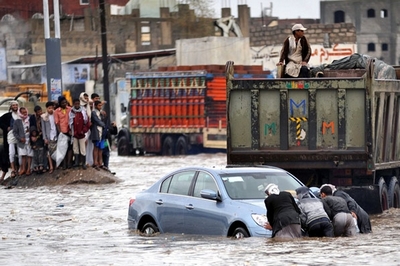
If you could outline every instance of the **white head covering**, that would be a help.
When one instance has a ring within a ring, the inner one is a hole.
[[[269,183],[265,189],[265,193],[268,195],[274,194],[278,195],[280,192],[280,191],[277,185],[273,183]]]
[[[328,186],[331,187],[332,191],[332,195],[336,190],[336,187],[334,185],[330,184],[324,184],[320,187],[320,191],[324,186]]]
[[[308,29],[306,28],[301,24],[295,24],[294,26],[293,24],[292,31],[301,30],[303,30],[304,31]]]

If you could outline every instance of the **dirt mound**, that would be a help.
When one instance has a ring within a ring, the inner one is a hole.
[[[56,170],[52,173],[32,174],[28,176],[26,175],[18,176],[15,178],[8,178],[2,183],[7,187],[27,187],[50,186],[66,185],[83,183],[92,184],[101,184],[116,183],[122,181],[109,172],[104,170],[97,170],[89,166],[86,170],[71,168],[73,169],[60,170]]]

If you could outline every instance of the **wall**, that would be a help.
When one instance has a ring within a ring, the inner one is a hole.
[[[223,65],[230,60],[234,60],[236,65],[251,65],[249,53],[250,49],[249,38],[245,38],[231,37],[227,38],[219,37],[204,37],[204,38],[176,40],[176,61],[178,66],[185,65],[213,65],[211,64]]]
[[[360,0],[355,0],[351,1],[321,1],[321,23],[334,23],[334,11],[343,11],[345,14],[345,23],[354,23],[357,33],[357,43],[359,53],[366,54],[380,59],[390,64],[400,64],[400,48],[398,44],[400,37],[398,26],[400,23],[400,19],[398,15],[400,11],[400,0],[393,0],[389,1],[385,0],[366,1]],[[375,10],[375,17],[368,17],[366,12],[370,9]],[[369,51],[368,46],[369,42],[375,44],[375,51]],[[388,44],[388,51],[382,51],[382,44]],[[387,11],[387,16],[382,18],[381,14],[382,9]]]
[[[204,19],[196,18],[193,11],[189,9],[189,5],[178,5],[179,12],[170,12],[168,8],[161,8],[162,18],[140,18],[140,9],[132,10],[132,15],[110,15],[109,8],[107,14],[107,49],[109,54],[124,53],[175,48],[175,40],[186,38],[196,38],[215,34],[212,19]],[[29,19],[28,21],[18,20],[11,22],[0,22],[0,47],[6,48],[8,65],[23,64],[32,64],[45,63],[44,23],[42,19]],[[61,52],[63,63],[81,57],[98,55],[101,62],[101,41],[99,12],[90,8],[86,8],[84,17],[70,17],[61,19],[60,23],[61,33]],[[148,69],[148,60],[143,60],[110,66],[114,73],[110,73],[111,77],[116,73],[122,73],[139,69]],[[29,76],[26,69],[14,70],[9,76],[12,81],[17,83],[24,82],[32,82],[24,78]],[[151,42],[147,45],[142,45],[141,38],[141,28],[144,24],[150,26]],[[171,59],[154,59],[152,62],[155,68],[161,65],[174,64]],[[51,37],[54,37],[54,25],[50,23]],[[95,66],[92,66],[91,74],[95,78]],[[101,71],[101,64],[96,67],[99,74]]]
[[[339,43],[356,43],[357,40],[356,35],[356,31],[354,25],[350,23],[328,24],[306,24],[302,24],[307,28],[305,35],[311,44],[321,44],[328,43],[331,45]],[[276,26],[261,28],[252,28],[251,37],[251,46],[274,45],[281,46],[286,38],[292,34],[291,29],[292,25],[278,25]]]
[[[32,18],[33,15],[37,13],[43,14],[43,0],[4,0],[0,2],[0,20],[4,15],[9,14],[13,15],[17,19],[24,19],[24,20]],[[60,16],[71,16],[80,17],[84,16],[84,12],[85,8],[89,8],[96,9],[99,4],[98,0],[89,0],[89,5],[80,3],[80,0],[59,0],[60,10]],[[125,6],[128,0],[106,0],[105,3],[109,5]],[[49,13],[53,15],[53,0],[48,0],[49,9]]]

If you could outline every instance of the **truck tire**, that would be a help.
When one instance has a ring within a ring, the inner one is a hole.
[[[389,202],[388,189],[386,183],[383,177],[380,177],[379,182],[379,189],[380,201],[382,209],[382,211],[388,210],[390,205],[389,206]]]
[[[393,176],[391,179],[389,186],[389,192],[388,190],[389,195],[389,199],[390,207],[393,208],[400,208],[400,188],[397,177]]]
[[[117,150],[118,152],[118,156],[125,156],[129,155],[129,143],[126,137],[124,136],[123,136],[118,139],[118,145]]]
[[[162,149],[162,155],[167,156],[173,156],[175,151],[175,146],[174,139],[170,136],[169,136],[164,139]]]
[[[186,155],[188,152],[188,145],[185,137],[184,136],[180,136],[177,141],[175,147],[175,154],[178,155]]]

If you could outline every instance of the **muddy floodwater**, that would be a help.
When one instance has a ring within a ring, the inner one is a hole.
[[[392,209],[382,214],[372,217],[373,233],[350,238],[319,239],[305,238],[294,241],[278,241],[268,238],[251,238],[236,240],[220,237],[163,234],[153,237],[143,237],[127,229],[127,212],[129,199],[168,172],[182,166],[195,165],[213,166],[226,164],[225,154],[204,154],[180,157],[117,157],[116,153],[112,153],[110,167],[124,181],[118,184],[96,185],[86,184],[52,187],[0,189],[0,265],[182,265],[362,265],[400,265],[400,210]]]

